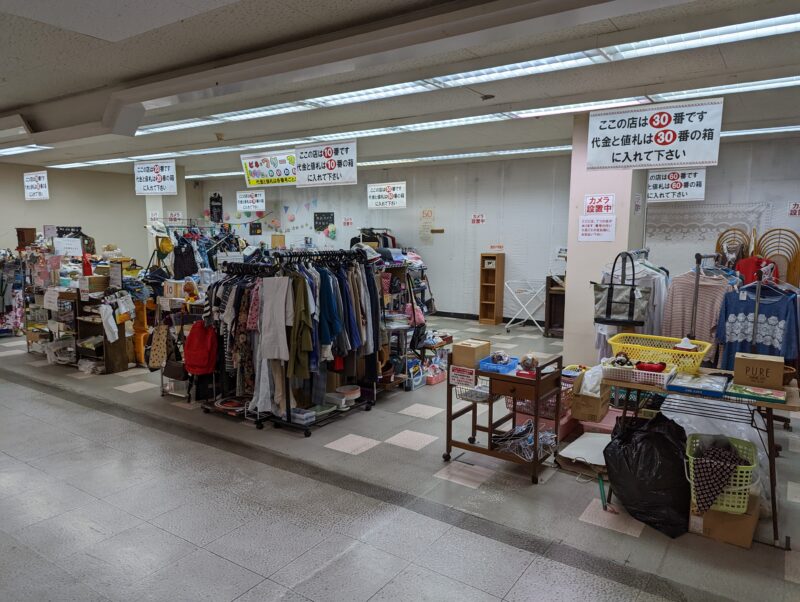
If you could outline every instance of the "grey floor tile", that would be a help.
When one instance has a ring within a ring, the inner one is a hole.
[[[354,521],[366,515],[381,504],[378,501],[352,492],[334,489],[329,494],[308,498],[298,501],[291,499],[286,499],[269,508],[277,513],[300,525],[312,525],[330,531],[340,531]]]
[[[458,528],[453,528],[440,538],[418,557],[416,563],[456,580],[501,598],[509,591],[514,583],[523,573],[534,557],[531,553]]]
[[[85,548],[141,523],[142,521],[101,500],[95,500],[81,507],[52,518],[35,523],[16,532],[15,537],[46,558],[54,560],[73,554]]]
[[[308,599],[266,578],[265,580],[235,600],[235,602],[308,602]]]
[[[635,601],[640,592],[633,588],[599,577],[576,568],[553,561],[543,557],[536,557],[505,598],[510,602],[523,602],[543,600],[557,600],[567,602],[582,602],[589,600],[600,602],[608,602]]]
[[[408,565],[407,561],[345,536],[336,534],[331,537],[273,575],[271,579],[298,592],[302,595],[317,602],[337,602],[345,600],[355,602],[367,600],[377,592]]]
[[[272,518],[260,518],[251,521],[212,542],[206,548],[212,552],[261,575],[268,577],[326,539],[328,535],[327,531],[317,528],[302,527],[285,520],[276,520]]]
[[[91,441],[62,429],[38,423],[28,431],[17,431],[12,435],[3,436],[0,440],[0,450],[1,450],[18,459],[27,462],[53,454],[60,453],[65,453],[85,447],[93,445]]]
[[[108,502],[144,520],[150,520],[195,499],[208,489],[186,475],[171,475],[153,479],[134,485],[104,498]]]
[[[77,578],[61,568],[46,560],[10,535],[0,533],[0,600],[11,602],[103,602],[107,599],[80,582]]]
[[[487,593],[416,565],[411,565],[402,572],[379,591],[376,595],[371,598],[369,602],[402,602],[412,600],[416,602],[496,602],[501,599]]]
[[[62,567],[94,590],[114,600],[131,600],[137,598],[137,588],[146,577],[186,556],[196,550],[196,546],[147,523],[144,523],[90,546],[82,551],[57,561],[58,565]]]
[[[452,527],[448,524],[408,510],[384,503],[378,510],[352,523],[343,530],[344,534],[360,540],[392,554],[408,560],[413,560],[423,551]]]
[[[198,546],[202,547],[260,515],[263,520],[269,520],[263,507],[253,502],[234,495],[214,495],[210,491],[211,495],[197,498],[152,519],[151,523]]]
[[[9,456],[4,456],[9,459],[0,465],[0,499],[38,489],[47,484],[53,483],[58,479],[46,473],[23,462],[15,460]]]
[[[123,453],[101,444],[90,442],[73,451],[58,452],[30,461],[31,465],[47,473],[62,479],[66,478],[76,473],[96,468],[113,461],[119,461],[125,458]]]
[[[65,483],[56,481],[31,491],[0,499],[0,529],[9,533],[33,524],[56,516],[84,505],[96,499],[95,498]]]
[[[157,602],[166,601],[175,602],[232,601],[262,581],[262,577],[213,554],[205,550],[197,550],[151,575],[135,588],[139,600]]]
[[[66,425],[66,429],[87,439],[100,443],[108,443],[116,439],[122,435],[135,432],[141,429],[142,426],[134,422],[110,415],[99,413],[100,414],[90,421],[75,425]]]
[[[115,459],[96,467],[72,473],[63,480],[68,483],[99,498],[103,498],[119,492],[133,486],[142,484],[160,477],[169,477],[172,471],[139,458],[125,456],[127,457]]]

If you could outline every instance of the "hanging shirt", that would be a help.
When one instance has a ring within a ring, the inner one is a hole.
[[[749,284],[757,280],[756,272],[760,269],[767,265],[774,265],[773,272],[775,279],[780,279],[778,268],[778,266],[771,260],[755,256],[752,256],[741,260],[737,262],[735,268],[742,275],[745,284]]]
[[[693,309],[696,274],[692,271],[672,278],[668,291],[663,314],[661,335],[680,339],[690,333]],[[719,276],[710,276],[701,273],[699,280],[696,316],[694,334],[696,339],[708,342],[715,341],[721,306],[726,294],[731,288],[726,278]]]
[[[294,300],[289,277],[271,277],[262,279],[260,292],[262,312],[261,329],[261,358],[266,359],[276,359],[288,361],[290,357],[286,330],[286,326],[291,326],[294,321]]]
[[[756,333],[755,348],[752,347],[755,303],[753,291],[747,291],[747,298],[741,301],[739,292],[727,293],[722,304],[717,331],[718,341],[724,345],[721,369],[733,370],[736,352],[743,352],[777,356],[781,356],[786,360],[792,360],[797,357],[798,351],[797,299],[795,295],[790,296],[777,293],[773,296],[762,289]]]

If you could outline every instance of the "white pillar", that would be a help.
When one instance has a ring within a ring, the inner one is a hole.
[[[594,347],[594,300],[590,281],[599,282],[603,266],[611,263],[619,251],[643,247],[644,240],[646,171],[622,170],[587,170],[586,163],[588,132],[588,114],[581,114],[574,118],[571,164],[567,273],[565,299],[564,354],[565,363],[596,364],[597,353]],[[579,221],[584,209],[584,197],[591,194],[615,194],[616,234],[613,242],[578,242]]]

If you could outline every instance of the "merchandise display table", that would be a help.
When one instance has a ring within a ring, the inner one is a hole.
[[[731,408],[747,408],[752,416],[755,411],[763,415],[766,427],[767,441],[765,448],[769,462],[770,495],[772,508],[772,520],[774,545],[780,547],[776,486],[777,482],[775,462],[778,455],[775,442],[774,427],[775,418],[773,411],[800,412],[800,394],[797,387],[786,387],[786,403],[779,403],[747,400],[727,397],[720,398],[691,394],[691,397],[730,404]],[[634,412],[637,416],[640,408],[641,392],[647,392],[667,395],[678,392],[651,385],[607,379],[603,379],[601,383],[601,396],[610,395],[611,388],[623,389],[636,392],[636,403],[634,407]],[[718,412],[714,415],[708,417],[727,421],[736,419],[732,413]],[[701,368],[700,374],[731,374],[733,373],[715,369]],[[628,393],[626,393],[621,420],[626,420],[628,406]],[[785,548],[789,549],[789,539],[787,535]]]
[[[544,429],[540,421],[542,401],[555,397],[555,416],[560,414],[562,360],[561,355],[538,368],[536,378],[519,377],[513,374],[502,374],[453,366],[451,354],[448,358],[448,375],[446,427],[446,450],[442,458],[449,462],[453,447],[521,464],[530,466],[532,482],[538,484],[538,473],[543,462],[558,446],[558,433],[554,431],[552,445],[542,446],[540,438]],[[527,437],[510,442],[508,438],[501,440],[520,426],[517,422],[517,412],[520,405],[525,405],[525,413],[532,417],[532,429]],[[453,422],[466,414],[471,414],[471,435],[466,442],[453,438]],[[510,410],[495,420],[495,402],[507,399],[511,400]],[[478,403],[487,405],[487,425],[478,424]],[[477,432],[486,433],[487,440],[485,445],[478,444]],[[468,403],[464,408],[454,409],[454,398]],[[511,427],[506,430],[501,428],[508,423]],[[552,367],[551,371],[544,373],[548,367]],[[454,379],[454,368],[458,374]]]

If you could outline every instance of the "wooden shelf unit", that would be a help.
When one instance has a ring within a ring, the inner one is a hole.
[[[504,288],[505,275],[504,271],[505,253],[482,253],[480,257],[480,265],[479,280],[480,284],[479,299],[479,322],[483,324],[499,324],[503,322]],[[495,267],[486,267],[491,265]]]

